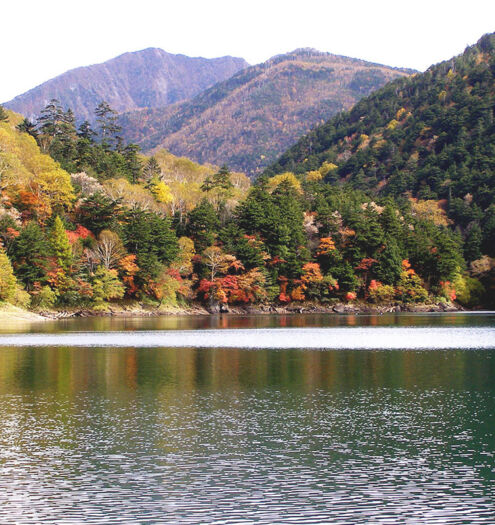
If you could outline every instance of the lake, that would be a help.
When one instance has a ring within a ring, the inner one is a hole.
[[[25,325],[3,323],[0,333],[0,524],[223,523],[446,524],[495,524],[495,314],[451,313],[447,314],[334,315],[173,317],[130,319],[93,318]]]

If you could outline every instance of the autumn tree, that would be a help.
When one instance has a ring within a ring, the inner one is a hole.
[[[202,262],[209,268],[210,274],[210,280],[213,281],[219,273],[225,274],[236,260],[234,256],[224,253],[218,246],[210,246],[202,253]]]
[[[196,253],[194,247],[194,243],[191,238],[185,237],[180,237],[178,240],[178,254],[176,259],[173,264],[173,268],[177,270],[181,276],[185,276],[190,275],[193,271],[193,265],[192,260]]]
[[[88,251],[91,259],[108,270],[111,269],[116,268],[121,260],[126,254],[126,253],[123,243],[118,234],[109,230],[103,230],[100,234],[94,248]]]
[[[17,281],[11,264],[3,248],[0,246],[0,301],[13,302],[16,292],[17,285]]]

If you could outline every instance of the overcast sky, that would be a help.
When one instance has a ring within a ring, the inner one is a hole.
[[[252,64],[261,62],[276,54],[284,53],[303,46],[390,65],[424,70],[430,65],[462,52],[467,45],[475,43],[482,34],[495,31],[495,0],[337,0],[133,0],[2,0],[0,42],[2,52],[1,63],[0,101],[6,101],[69,69],[101,62],[128,51],[134,51],[150,47],[159,47],[171,53],[181,53],[191,56],[215,57],[229,55],[242,57]]]

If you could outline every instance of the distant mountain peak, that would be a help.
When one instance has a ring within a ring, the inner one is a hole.
[[[142,50],[127,52],[102,63],[72,69],[24,93],[5,103],[6,107],[31,118],[39,114],[48,101],[53,98],[59,99],[63,107],[71,107],[78,119],[92,119],[94,109],[99,102],[106,100],[112,108],[120,112],[144,108],[162,107],[191,98],[205,89],[231,76],[249,65],[244,59],[229,56],[211,59],[169,53],[159,48],[151,47]]]
[[[359,60],[326,53],[309,48],[304,48],[275,56],[264,62],[239,71],[230,78],[211,87],[190,100],[163,108],[130,112],[120,117],[126,140],[138,142],[143,149],[149,151],[162,146],[175,154],[218,165],[226,163],[233,169],[253,174],[258,173],[298,139],[301,135],[343,109],[348,109],[358,100],[392,79],[409,74],[404,71]]]

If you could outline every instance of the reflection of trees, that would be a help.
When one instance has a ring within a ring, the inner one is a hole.
[[[327,409],[329,400],[337,404],[357,402],[364,396],[379,403],[392,400],[400,409],[402,399],[423,398],[426,409],[432,403],[452,402],[452,390],[493,390],[491,382],[495,372],[494,352],[485,351],[332,351],[144,348],[2,348],[0,352],[0,417],[16,425],[18,435],[40,422],[40,434],[33,433],[37,439],[45,439],[43,425],[51,425],[57,432],[49,434],[49,442],[66,449],[97,447],[100,439],[106,448],[149,446],[173,453],[180,452],[184,442],[198,448],[205,441],[230,444],[229,432],[243,436],[238,446],[242,447],[244,437],[255,435],[258,430],[249,426],[255,416],[275,409],[274,421],[255,421],[260,425],[278,425],[275,432],[285,432],[283,412],[309,419],[307,425],[313,424],[311,419]],[[467,417],[473,408],[467,406],[444,416],[448,418]],[[146,435],[146,443],[134,444],[135,435]],[[418,391],[435,395],[416,396]],[[358,407],[361,415],[366,407]]]
[[[232,391],[269,387],[287,388],[294,390],[369,388],[381,387],[400,388],[424,387],[429,388],[464,388],[473,380],[488,384],[494,366],[491,359],[479,358],[487,353],[460,351],[358,351],[262,350],[165,348],[159,349],[111,348],[103,349],[67,348],[20,348],[0,350],[0,394],[35,394],[39,392],[49,392],[55,395],[74,397],[81,391],[96,390],[108,393],[121,392],[131,395],[137,391],[146,391],[157,395],[162,388],[174,389],[179,392],[191,392],[204,389],[219,391],[227,388]]]

